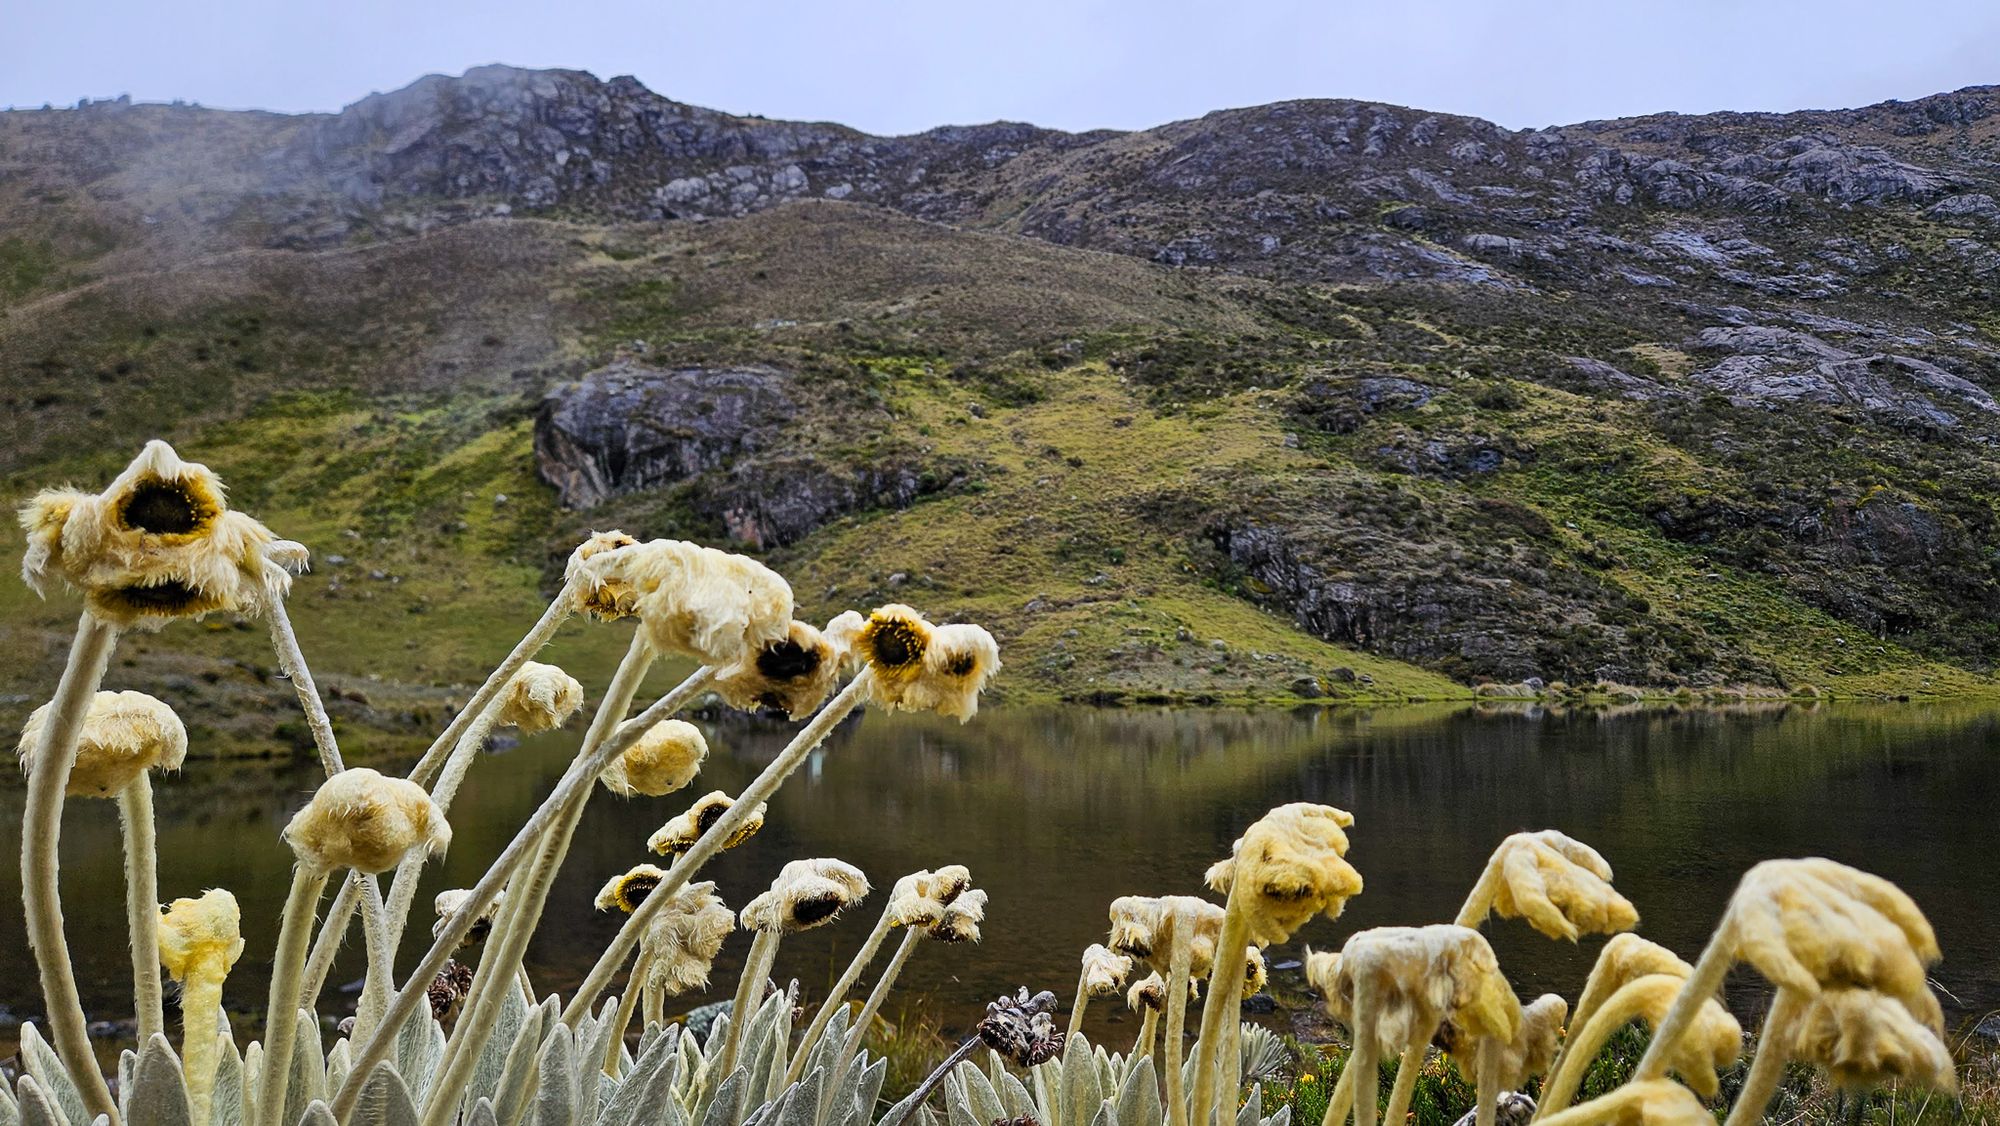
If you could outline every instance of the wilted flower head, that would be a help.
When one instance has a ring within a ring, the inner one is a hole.
[[[1713,1097],[1719,1089],[1719,1072],[1734,1064],[1741,1051],[1743,1034],[1739,1022],[1716,998],[1709,998],[1701,1005],[1685,1033],[1670,1045],[1665,1065],[1703,1097]],[[1616,1000],[1620,1012],[1612,1018],[1639,1019],[1656,1030],[1680,994],[1692,969],[1684,965],[1676,971],[1640,974],[1621,981],[1602,1001]],[[1578,1029],[1604,1005],[1595,1006],[1588,1017],[1580,1003],[1572,1028]]]
[[[935,628],[917,610],[902,604],[888,604],[874,610],[853,633],[850,649],[874,674],[877,692],[889,692],[891,700],[906,685],[915,681],[922,673],[925,655]],[[829,625],[837,637],[844,637],[849,616],[844,614]]]
[[[1191,976],[1205,979],[1211,971],[1225,913],[1222,907],[1197,898],[1182,896],[1149,897],[1129,896],[1115,899],[1109,907],[1111,927],[1107,943],[1114,951],[1146,961],[1156,968],[1168,968],[1177,942],[1189,942]]]
[[[1030,998],[1024,986],[1012,997],[1004,995],[988,1005],[988,1014],[977,1027],[977,1035],[989,1048],[1021,1067],[1032,1067],[1054,1058],[1062,1049],[1064,1037],[1056,1030],[1052,1014],[1058,1003],[1054,993],[1045,991]]]
[[[367,873],[378,873],[394,868],[411,849],[420,848],[432,856],[441,853],[451,841],[451,830],[443,812],[420,785],[405,779],[388,778],[366,767],[343,770],[324,782],[309,803],[294,816],[282,834],[304,867],[321,871],[344,867]]]
[[[168,444],[155,440],[100,495],[71,490],[45,490],[19,512],[28,541],[22,572],[25,582],[39,594],[46,594],[49,580],[56,577],[82,593],[92,614],[116,626],[153,628],[173,619],[196,617],[218,610],[256,612],[269,591],[282,595],[289,581],[282,571],[267,582],[264,551],[274,538],[264,526],[248,516],[226,509],[222,484],[206,466],[182,461]]]
[[[1315,963],[1308,959],[1308,976],[1326,991],[1330,1005],[1350,1022],[1368,1025],[1353,1028],[1355,1036],[1373,1035],[1383,1055],[1394,1055],[1414,1040],[1426,1039],[1446,1021],[1461,1035],[1512,1043],[1521,1025],[1521,1008],[1484,937],[1470,928],[1444,924],[1421,927],[1384,927],[1358,932],[1347,940],[1336,963],[1331,963],[1331,981],[1314,977]]]
[[[1136,1011],[1144,1009],[1160,1012],[1165,1010],[1168,981],[1163,975],[1156,971],[1131,985],[1126,992],[1127,1006]],[[1191,977],[1188,984],[1189,1000],[1194,1001],[1199,997],[1199,981]]]
[[[1083,992],[1090,997],[1114,995],[1120,992],[1132,970],[1133,962],[1131,958],[1114,952],[1101,944],[1092,944],[1083,953],[1081,963]]]
[[[688,810],[665,824],[648,839],[648,847],[656,853],[673,856],[686,852],[735,805],[735,800],[722,791],[713,791],[700,799]],[[757,833],[763,827],[766,804],[761,802],[721,846],[725,849],[733,848]]]
[[[1881,990],[1917,1009],[1932,1003],[1923,967],[1941,957],[1932,927],[1911,898],[1887,880],[1826,859],[1764,861],[1747,872],[1733,896],[1723,923],[1738,958],[1747,961],[1775,983],[1811,997],[1823,986],[1854,985]]]
[[[469,993],[473,976],[473,967],[448,959],[444,967],[436,974],[426,989],[426,997],[433,1020],[448,1026],[458,1014],[461,1004]]]
[[[818,629],[807,623],[794,620],[785,636],[766,643],[717,676],[712,686],[729,706],[743,710],[770,709],[786,712],[793,720],[809,716],[831,693],[841,668],[841,652]]]
[[[639,540],[621,531],[613,530],[606,532],[594,532],[572,551],[565,568],[565,581],[576,585],[573,597],[576,610],[605,621],[618,620],[636,614],[637,591],[631,584],[616,576],[589,575],[584,567],[590,559],[604,553],[637,545]]]
[[[505,690],[497,717],[498,724],[515,727],[524,734],[534,734],[561,726],[583,703],[583,690],[578,682],[557,666],[530,661],[523,664]]]
[[[1822,990],[1788,1032],[1790,1055],[1821,1067],[1840,1085],[1851,1089],[1911,1083],[1948,1093],[1955,1091],[1957,1081],[1953,1059],[1939,1036],[1941,1016],[1933,1010],[1917,1013],[1895,998],[1866,988],[1833,987]]]
[[[869,882],[859,869],[836,859],[818,858],[788,862],[769,889],[752,900],[741,912],[740,919],[745,928],[769,932],[806,930],[833,921],[844,908],[859,902],[869,892]]]
[[[887,909],[890,926],[912,926],[931,927],[943,920],[947,906],[970,886],[969,872],[963,865],[947,865],[935,871],[921,870],[901,878],[892,889]]]
[[[1546,1074],[1563,1036],[1568,1007],[1566,1000],[1555,994],[1545,994],[1520,1009],[1519,1029],[1510,1041],[1498,1045],[1502,1089],[1519,1090],[1532,1077]],[[1482,1040],[1461,1034],[1457,1025],[1447,1022],[1440,1030],[1438,1038],[1444,1043],[1461,1075],[1469,1081],[1476,1081],[1476,1048]]]
[[[193,975],[220,978],[226,975],[241,955],[245,945],[240,933],[240,908],[233,894],[223,889],[210,889],[197,898],[179,898],[164,908],[159,927],[160,962],[175,981],[183,981]]]
[[[595,900],[595,907],[601,911],[616,908],[627,915],[636,911],[646,898],[666,878],[666,872],[652,864],[640,864],[626,872],[613,877],[601,888]]]
[[[700,729],[679,719],[668,719],[655,724],[603,771],[601,779],[606,787],[624,796],[662,796],[684,788],[696,777],[709,750]]]
[[[1344,858],[1350,844],[1343,829],[1353,824],[1352,815],[1335,807],[1306,803],[1292,803],[1272,809],[1232,845],[1231,858],[1214,864],[1206,873],[1209,887],[1227,894],[1238,879],[1246,881],[1239,890],[1239,906],[1250,924],[1250,942],[1265,945],[1287,941],[1300,926],[1317,915],[1338,918],[1347,899],[1363,891],[1362,877]]]
[[[491,931],[495,918],[505,901],[506,893],[502,889],[484,912],[477,917],[463,939],[457,944],[460,950],[485,941]],[[434,900],[434,912],[438,917],[433,926],[434,937],[443,934],[447,920],[471,897],[471,889],[449,889],[438,893]]]
[[[596,552],[577,561],[586,607],[609,599],[618,610],[628,605],[638,616],[648,645],[657,653],[684,655],[718,667],[735,665],[767,643],[786,638],[792,619],[793,595],[783,577],[753,559],[682,541],[655,540]]]
[[[1543,935],[1575,941],[1581,932],[1609,934],[1629,930],[1637,923],[1638,915],[1630,902],[1611,887],[1612,870],[1603,857],[1592,848],[1556,830],[1513,834],[1502,842],[1488,862],[1489,870],[1498,867],[1499,879],[1492,898],[1492,910],[1504,918],[1521,917]]]
[[[715,893],[715,882],[706,881],[684,885],[667,901],[641,937],[642,950],[651,955],[647,981],[670,996],[707,986],[710,968],[726,937],[736,928],[735,916]]]
[[[857,671],[868,663],[866,655],[860,647],[861,635],[870,620],[856,611],[848,610],[835,616],[822,631],[822,635],[838,654],[841,668],[847,671]]]
[[[174,771],[184,761],[188,738],[182,722],[167,704],[140,691],[96,692],[86,714],[66,790],[69,797],[107,797],[116,795],[151,767]],[[31,714],[22,731],[18,748],[23,773],[32,770],[33,758],[46,729],[51,704],[44,704]]]
[[[988,897],[984,890],[973,888],[962,891],[945,906],[942,918],[924,932],[932,940],[950,943],[980,942],[981,938],[980,924],[984,918]]]

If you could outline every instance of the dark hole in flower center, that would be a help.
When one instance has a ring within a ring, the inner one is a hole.
[[[892,619],[878,624],[871,634],[873,656],[876,663],[891,669],[902,668],[921,660],[924,646],[922,640],[908,623]]]
[[[484,942],[492,930],[493,922],[490,917],[482,917],[475,920],[467,934],[468,941],[472,943]]]
[[[755,666],[760,675],[772,681],[787,681],[809,677],[818,670],[821,660],[819,652],[788,639],[765,647],[757,654]]]
[[[182,482],[154,479],[139,484],[127,495],[119,509],[119,519],[127,528],[149,534],[168,535],[188,534],[200,530],[212,516],[212,509]]]
[[[722,817],[728,811],[729,806],[719,803],[703,809],[696,819],[697,834],[706,834]]]
[[[794,920],[801,925],[809,925],[825,921],[839,912],[845,904],[842,898],[836,895],[824,895],[798,901],[792,912]]]
[[[658,877],[641,875],[628,877],[621,885],[619,891],[620,902],[628,913],[637,909],[658,885],[660,881]]]
[[[976,666],[976,657],[970,653],[958,653],[949,657],[945,665],[946,672],[953,677],[963,678],[969,676],[974,670]]]
[[[176,580],[163,583],[125,587],[117,590],[115,597],[129,607],[140,611],[171,612],[183,611],[201,602],[203,597],[200,592]]]

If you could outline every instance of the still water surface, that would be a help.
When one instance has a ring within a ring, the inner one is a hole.
[[[1081,948],[1104,937],[1108,901],[1121,894],[1199,893],[1200,874],[1263,809],[1295,799],[1334,804],[1355,814],[1351,858],[1368,884],[1339,921],[1314,921],[1274,961],[1297,957],[1306,943],[1334,948],[1357,927],[1449,921],[1495,842],[1512,830],[1558,827],[1600,848],[1642,916],[1640,931],[1693,959],[1741,871],[1763,857],[1824,855],[1898,881],[1930,915],[1947,956],[1934,974],[1957,1018],[2000,1008],[2000,711],[1960,705],[1848,705],[1735,712],[1548,713],[1450,707],[1291,712],[991,710],[967,725],[871,715],[840,730],[775,799],[765,832],[707,868],[732,907],[742,907],[788,859],[832,855],[863,867],[879,889],[859,915],[784,942],[778,968],[817,997],[859,943],[890,884],[909,870],[962,861],[992,897],[982,947],[924,947],[905,971],[903,992],[959,1027],[996,993],[1022,985],[1070,994]],[[318,780],[311,764],[195,761],[157,786],[163,898],[227,886],[242,900],[248,951],[227,986],[231,1010],[259,1011],[291,859],[277,832]],[[787,728],[707,724],[714,751],[691,791],[660,799],[594,798],[529,957],[538,987],[568,989],[615,930],[615,920],[592,910],[593,895],[607,875],[644,860],[647,834],[706,789],[739,790],[785,741]],[[120,846],[112,802],[73,802],[60,852],[68,927],[86,1007],[94,1020],[130,1017]],[[577,736],[557,733],[481,760],[459,798],[450,856],[426,874],[421,906],[435,889],[469,885],[559,776]],[[1514,921],[1488,924],[1507,975],[1525,997],[1552,989],[1574,997],[1598,943],[1551,943]],[[19,915],[18,867],[0,864],[0,1005],[26,1016],[41,1008]],[[731,939],[704,1001],[728,995],[749,938]],[[0,784],[0,822],[19,834],[22,787],[13,777]],[[335,979],[358,977],[359,957],[347,957]],[[1092,1023],[1124,1019],[1101,1004]],[[422,952],[406,941],[405,968]]]

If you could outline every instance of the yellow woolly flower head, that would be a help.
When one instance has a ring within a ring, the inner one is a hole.
[[[686,811],[668,822],[649,837],[648,846],[654,852],[669,856],[677,856],[687,851],[735,805],[735,800],[722,791],[711,791]],[[760,802],[722,845],[723,850],[734,848],[756,834],[763,826],[767,805]]]
[[[1083,953],[1081,963],[1083,992],[1090,997],[1115,995],[1121,991],[1133,967],[1133,959],[1117,953],[1100,944],[1092,944]]]
[[[841,667],[841,652],[817,629],[806,622],[793,621],[786,636],[763,644],[741,661],[718,674],[712,686],[729,706],[743,710],[769,709],[783,711],[793,719],[803,719],[817,709],[831,693]]]
[[[1512,1040],[1498,1046],[1502,1089],[1519,1090],[1532,1077],[1546,1074],[1562,1038],[1568,1013],[1567,1000],[1555,994],[1545,994],[1521,1009],[1520,1024]],[[1476,1056],[1480,1038],[1462,1035],[1457,1025],[1448,1021],[1441,1029],[1438,1038],[1447,1046],[1453,1065],[1468,1082],[1476,1082]]]
[[[188,736],[181,721],[169,706],[152,696],[134,691],[101,691],[96,693],[87,711],[66,790],[69,797],[114,797],[149,769],[175,770],[184,762]],[[33,758],[46,731],[51,705],[46,703],[33,712],[22,730],[18,748],[23,773],[33,769]]]
[[[587,572],[586,564],[598,555],[638,545],[637,539],[621,531],[613,530],[606,532],[594,532],[571,553],[565,568],[565,581],[577,584],[573,596],[575,610],[603,621],[619,620],[635,615],[638,592],[631,584],[614,575],[594,575]]]
[[[666,872],[652,864],[641,864],[610,879],[600,890],[595,900],[595,908],[601,911],[615,908],[626,914],[631,914],[643,904],[647,897],[666,877]]]
[[[28,541],[21,574],[30,587],[43,596],[54,578],[81,592],[92,615],[119,627],[155,628],[171,620],[198,617],[214,611],[258,612],[268,594],[282,594],[290,579],[281,571],[267,580],[264,553],[275,537],[260,522],[226,508],[222,483],[206,466],[182,461],[166,442],[150,441],[136,459],[99,495],[66,489],[42,492],[19,512]]]
[[[436,894],[433,905],[437,920],[433,926],[433,937],[442,935],[449,918],[471,898],[471,889],[449,889]],[[505,901],[506,894],[503,890],[497,893],[493,903],[481,914],[475,918],[470,928],[458,945],[459,950],[484,942],[490,933],[497,915]]]
[[[838,655],[840,668],[845,671],[856,671],[868,664],[867,655],[860,649],[860,637],[870,620],[856,611],[848,610],[831,619],[821,634]]]
[[[233,894],[223,889],[210,889],[197,898],[178,898],[163,909],[159,927],[159,949],[162,964],[174,981],[186,981],[191,977],[224,978],[242,954],[245,945],[240,932],[240,909]]]
[[[1268,973],[1266,960],[1262,950],[1252,945],[1246,952],[1245,981],[1244,996],[1253,996],[1263,990],[1268,983]]]
[[[797,932],[832,922],[842,910],[861,901],[869,890],[869,882],[859,869],[836,859],[818,858],[788,862],[768,890],[752,900],[739,915],[743,928],[771,932]]]
[[[879,608],[857,629],[852,629],[852,647],[872,671],[869,693],[870,702],[889,711],[932,711],[964,721],[976,714],[979,695],[1000,667],[997,643],[985,628],[969,624],[934,626],[909,606],[891,604]],[[841,627],[836,635],[844,639],[852,627],[837,619],[829,628]]]
[[[505,689],[497,717],[498,725],[515,727],[525,736],[560,727],[583,703],[583,690],[578,682],[557,666],[531,661],[524,663]]]
[[[1189,944],[1191,976],[1205,978],[1211,973],[1225,913],[1222,907],[1194,897],[1176,896],[1152,897],[1126,896],[1114,900],[1109,909],[1111,927],[1107,943],[1114,951],[1146,961],[1156,969],[1169,969],[1175,947],[1182,942]]]
[[[1490,907],[1503,918],[1522,918],[1547,937],[1574,940],[1583,932],[1608,934],[1631,930],[1639,918],[1632,904],[1611,886],[1612,870],[1603,857],[1592,848],[1556,830],[1516,833],[1505,839],[1489,860],[1489,871],[1497,869],[1498,880]]]
[[[1339,1012],[1345,1012],[1356,1037],[1373,1035],[1383,1055],[1395,1055],[1414,1040],[1426,1040],[1446,1021],[1462,1036],[1511,1043],[1521,1029],[1521,1006],[1501,972],[1491,946],[1476,930],[1448,924],[1422,927],[1384,927],[1358,932],[1347,940],[1333,969],[1328,1002]]]
[[[601,780],[606,787],[624,796],[663,796],[685,787],[696,777],[709,750],[700,729],[677,718],[656,723],[602,772]]]
[[[1666,1066],[1704,1098],[1713,1098],[1719,1090],[1719,1073],[1733,1065],[1741,1053],[1743,1034],[1739,1021],[1716,999],[1711,997],[1703,1002],[1687,1031],[1669,1047]],[[1650,1028],[1657,1029],[1681,993],[1692,970],[1683,964],[1681,969],[1657,973],[1642,973],[1619,982],[1612,995],[1624,998],[1622,1005]],[[1573,1027],[1580,1027],[1586,1018],[1581,1003]]]
[[[577,563],[586,605],[610,598],[619,607],[629,604],[638,616],[645,641],[657,654],[686,656],[717,667],[736,665],[766,644],[786,638],[792,621],[793,594],[783,577],[753,559],[682,541],[655,540],[596,552]]]
[[[282,833],[303,867],[324,872],[343,867],[366,873],[377,873],[393,869],[412,848],[437,856],[449,845],[452,833],[444,814],[423,787],[406,779],[388,777],[366,767],[344,770],[325,781],[308,804],[293,817]]]
[[[1896,998],[1865,988],[1830,987],[1822,990],[1787,1033],[1791,1055],[1821,1067],[1839,1086],[1854,1089],[1909,1083],[1950,1094],[1956,1091],[1957,1080],[1953,1058],[1940,1037],[1941,1016],[1932,1007],[1918,1013]]]
[[[715,882],[706,881],[684,885],[666,902],[641,937],[641,950],[651,956],[647,982],[670,996],[706,987],[712,964],[727,936],[735,930],[736,917],[715,893]]]
[[[917,680],[923,673],[926,653],[935,628],[916,610],[903,604],[888,604],[874,610],[854,634],[851,648],[874,674],[874,691],[885,703],[898,699],[903,689]]]
[[[926,934],[931,940],[949,943],[975,943],[981,940],[980,924],[984,921],[988,895],[983,889],[969,888],[962,891],[946,905],[941,919],[926,930]]]
[[[931,927],[943,921],[948,907],[970,887],[969,870],[961,865],[947,865],[935,871],[921,870],[901,878],[892,889],[887,910],[890,926],[901,927],[906,926]]]
[[[1350,844],[1344,830],[1354,823],[1351,814],[1331,806],[1293,802],[1271,810],[1232,845],[1231,858],[1214,864],[1205,875],[1211,889],[1227,894],[1239,879],[1238,902],[1250,925],[1249,940],[1258,946],[1284,942],[1302,925],[1317,915],[1338,918],[1347,900],[1364,890],[1361,876],[1344,858]]]

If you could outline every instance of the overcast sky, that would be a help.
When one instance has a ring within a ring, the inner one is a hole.
[[[906,133],[941,124],[1010,119],[1072,129],[1144,127],[1221,108],[1308,97],[1360,98],[1485,117],[1516,128],[1667,110],[1838,108],[2000,81],[2000,3],[1990,0],[1887,4],[1874,0],[1576,0],[1381,0],[1292,3],[1251,0],[1015,0],[1002,4],[915,0],[759,4],[742,0],[357,0],[335,5],[296,0],[107,0],[68,4],[14,0],[0,33],[0,105],[31,106],[126,94],[143,101],[182,99],[223,107],[325,112],[432,72],[457,73],[488,61],[634,75],[665,96],[733,112],[841,122],[879,133]]]

